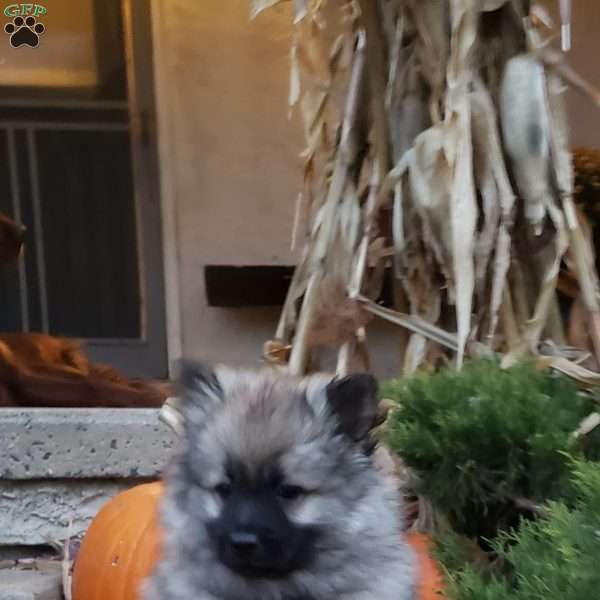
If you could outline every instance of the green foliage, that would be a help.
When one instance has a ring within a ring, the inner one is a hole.
[[[476,566],[480,568],[489,564],[489,558],[475,542],[463,536],[459,535],[451,529],[444,529],[441,531],[437,531],[434,539],[435,543],[432,550],[432,556],[441,564],[442,564],[447,572],[452,573],[462,571],[470,567]]]
[[[527,362],[504,370],[495,361],[477,360],[466,365],[460,373],[449,369],[432,375],[426,374],[389,382],[383,389],[385,396],[397,402],[397,409],[392,412],[387,425],[387,442],[420,477],[421,492],[431,500],[435,508],[446,516],[457,533],[480,539],[493,537],[500,531],[517,526],[523,513],[518,507],[518,499],[525,498],[535,503],[563,498],[570,488],[570,464],[567,455],[600,459],[600,436],[597,431],[586,437],[584,445],[579,445],[572,436],[582,419],[595,409],[592,400],[578,393],[574,384],[567,378],[540,372]]]
[[[576,498],[573,509],[561,502],[549,503],[546,516],[535,521],[524,521],[516,532],[502,534],[493,542],[494,549],[500,558],[501,572],[490,576],[470,566],[456,567],[449,563],[444,563],[448,571],[448,597],[454,600],[588,600],[600,594],[600,570],[597,565],[600,554],[600,463],[586,463],[581,461],[576,464],[575,488]],[[442,558],[449,553],[447,548],[439,554]]]

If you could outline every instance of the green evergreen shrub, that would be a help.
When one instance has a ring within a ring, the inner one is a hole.
[[[492,544],[500,560],[496,561],[501,567],[498,572],[491,574],[481,571],[469,564],[457,565],[451,553],[455,540],[447,540],[440,544],[439,557],[447,570],[447,597],[452,600],[587,600],[600,597],[600,569],[597,564],[600,554],[600,463],[578,461],[576,465],[575,476],[575,500],[572,508],[561,502],[548,503],[545,516],[534,521],[524,521],[516,531],[501,534]]]
[[[539,371],[531,364],[523,363],[504,370],[493,360],[478,360],[467,364],[460,372],[449,369],[433,374],[420,374],[413,377],[391,381],[383,385],[383,394],[397,403],[386,424],[386,441],[419,476],[420,486],[419,492],[430,500],[437,511],[445,516],[458,534],[481,540],[495,537],[500,530],[507,530],[517,526],[524,514],[522,499],[534,504],[564,498],[571,488],[569,455],[594,459],[600,459],[600,431],[596,431],[577,442],[572,435],[582,420],[596,408],[590,398],[578,392],[574,383],[566,377]]]

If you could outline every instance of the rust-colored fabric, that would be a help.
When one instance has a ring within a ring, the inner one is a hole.
[[[7,264],[17,259],[21,251],[23,244],[24,233],[25,229],[4,214],[0,212],[0,264]]]
[[[36,333],[17,333],[13,334],[0,334],[0,406],[24,407],[81,408],[103,407],[138,408],[160,407],[172,391],[170,385],[165,383],[127,379],[111,367],[90,363],[77,342]]]

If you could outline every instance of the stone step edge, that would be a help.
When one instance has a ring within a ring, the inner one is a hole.
[[[45,479],[96,479],[145,478],[158,476],[167,464],[179,436],[161,419],[161,409],[0,409],[0,479],[11,481]]]

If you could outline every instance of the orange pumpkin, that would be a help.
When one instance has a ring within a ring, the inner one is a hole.
[[[160,535],[156,518],[158,502],[162,493],[162,484],[157,482],[136,486],[116,496],[104,505],[92,522],[83,540],[74,565],[72,591],[73,600],[134,600],[139,598],[138,591],[141,582],[150,572],[158,557]]]
[[[418,533],[408,533],[407,540],[417,556],[419,568],[419,575],[418,592],[417,597],[421,600],[443,600],[443,579],[438,564],[432,557],[430,551],[430,546],[431,542],[428,536]]]
[[[139,598],[138,590],[141,583],[149,574],[158,557],[159,552],[160,534],[156,518],[158,502],[163,490],[162,484],[158,482],[136,486],[118,495],[107,503],[93,520],[84,538],[75,563],[73,575],[73,600],[135,600]],[[420,570],[418,592],[418,600],[443,600],[443,596],[439,595],[443,588],[441,575],[438,566],[429,553],[429,538],[423,534],[409,533],[406,539],[416,553]]]

